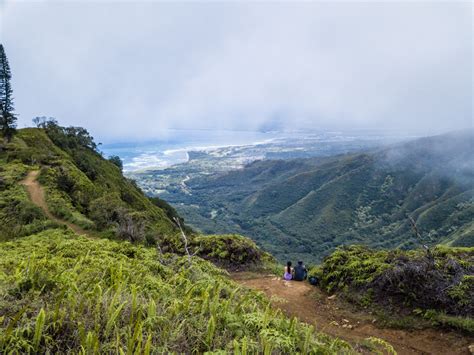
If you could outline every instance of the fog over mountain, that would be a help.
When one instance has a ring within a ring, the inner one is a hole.
[[[11,62],[20,127],[30,124],[32,118],[38,115],[55,116],[62,124],[86,126],[101,141],[159,138],[166,128],[255,130],[262,129],[363,129],[372,128],[415,132],[427,134],[472,127],[472,5],[468,2],[420,2],[250,3],[200,3],[116,2],[31,2],[2,1],[0,5],[1,42],[5,45]]]

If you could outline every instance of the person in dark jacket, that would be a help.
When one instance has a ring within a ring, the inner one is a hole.
[[[294,266],[293,276],[293,280],[298,281],[302,281],[306,279],[307,277],[307,270],[302,261],[298,261],[298,264],[295,268]]]

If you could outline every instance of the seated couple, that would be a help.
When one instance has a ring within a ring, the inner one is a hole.
[[[306,279],[307,277],[307,270],[302,261],[298,261],[298,265],[294,268],[291,267],[292,265],[291,261],[288,261],[284,271],[284,274],[283,279],[289,281],[289,280],[302,281]]]

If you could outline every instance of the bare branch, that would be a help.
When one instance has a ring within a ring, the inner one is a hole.
[[[422,238],[415,221],[411,216],[408,216],[408,218],[411,224],[413,229],[414,229],[415,234],[420,240],[420,242]]]
[[[181,234],[182,237],[184,241],[184,245],[185,251],[188,257],[188,260],[191,265],[192,261],[192,256],[188,248],[188,240],[186,236],[179,220],[177,217],[174,217],[173,219],[176,223],[180,230]]]
[[[156,240],[156,245],[158,258],[161,263],[164,264],[163,252],[158,240]]]
[[[410,216],[408,216],[408,218],[410,222],[416,236],[419,240],[420,243],[422,243],[422,237],[420,233],[416,223],[414,219]],[[430,260],[432,259],[432,256],[430,248],[427,245],[423,244],[422,245],[423,247],[426,251],[427,255]]]

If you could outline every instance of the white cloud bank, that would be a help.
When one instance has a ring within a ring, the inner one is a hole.
[[[472,6],[470,2],[315,2],[261,3],[77,2],[7,2],[0,6],[1,42],[5,45],[12,69],[17,111],[20,116],[20,125],[29,124],[35,115],[55,116],[61,123],[85,126],[101,139],[148,139],[160,136],[165,128],[209,128],[254,130],[264,127],[287,129],[350,129],[368,128],[407,130],[429,133],[472,127]]]

